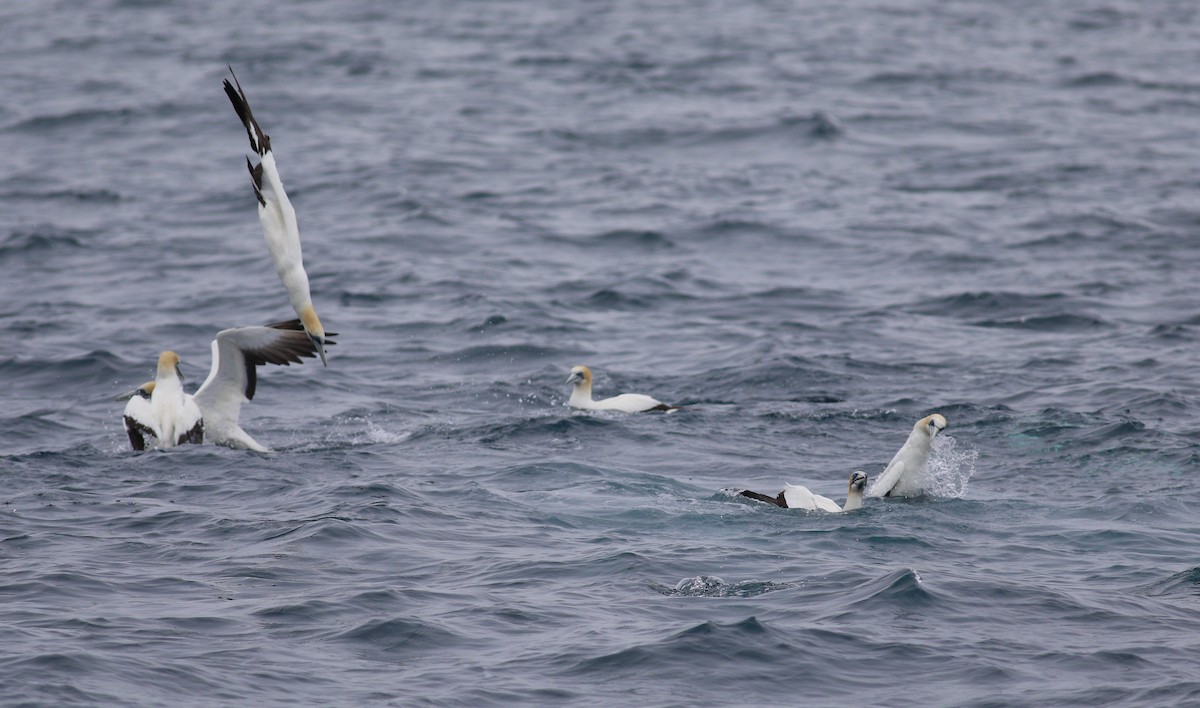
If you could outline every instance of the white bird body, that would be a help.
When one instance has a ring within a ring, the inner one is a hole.
[[[316,356],[315,346],[298,319],[271,325],[233,328],[220,331],[211,344],[212,364],[208,376],[194,396],[184,393],[176,376],[174,389],[168,388],[172,401],[178,395],[193,412],[209,442],[234,448],[265,452],[271,451],[253,439],[239,424],[241,405],[253,399],[256,387],[256,367],[265,364],[289,365],[302,362],[302,358]],[[159,378],[128,395],[132,396],[126,407],[126,427],[134,450],[144,449],[146,433],[157,438],[159,449],[174,446],[164,443],[170,435],[160,423],[156,428],[157,418],[147,416],[147,404],[152,408],[162,386],[161,356]],[[146,402],[143,392],[148,387],[153,393]],[[335,344],[331,338],[326,343]]]
[[[642,394],[627,393],[596,401],[592,399],[592,372],[588,367],[580,365],[573,368],[566,382],[574,384],[569,403],[570,407],[582,410],[593,410],[616,411],[628,413],[655,411],[671,412],[680,408],[666,404],[650,396]]]
[[[867,475],[859,470],[851,474],[845,505],[840,506],[832,499],[812,492],[803,485],[786,484],[784,490],[774,497],[747,490],[741,492],[741,495],[785,508],[836,513],[861,509],[863,498],[863,490],[867,481]]]
[[[918,421],[904,444],[894,456],[867,495],[873,497],[896,497],[919,496],[923,491],[931,446],[934,438],[947,426],[946,418],[936,413],[925,417]]]
[[[174,352],[164,351],[159,356],[155,380],[140,387],[131,394],[124,412],[124,419],[127,431],[135,449],[144,449],[144,436],[148,434],[154,437],[158,448],[167,449],[186,443],[200,444],[203,438],[202,413],[192,398],[183,391],[179,368],[180,359]]]
[[[245,95],[235,76],[236,89],[228,80],[224,80],[224,88],[248,134],[252,150],[260,157],[257,166],[247,160],[258,205],[258,213],[266,242],[276,270],[288,293],[290,302],[306,331],[313,341],[322,362],[326,363],[325,342],[326,334],[313,306],[308,277],[304,268],[300,236],[296,213],[284,189],[271,146],[270,138],[260,127],[252,113]]]
[[[806,486],[786,484],[783,493],[788,508],[798,508],[810,510],[820,510],[830,512],[841,512],[842,508],[833,500],[827,497],[813,493]]]

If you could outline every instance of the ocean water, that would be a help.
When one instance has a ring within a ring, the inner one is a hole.
[[[184,2],[46,0],[0,4],[0,402],[0,702],[11,705],[619,705],[1156,706],[1200,704],[1200,367],[1200,78],[1200,9],[1193,3],[870,0],[843,2]],[[292,316],[265,249],[244,162],[248,142],[220,86],[232,64],[273,144],[299,218],[316,310],[339,337],[328,364],[264,368],[242,425],[275,453],[262,455],[208,445],[137,455],[128,449],[115,396],[151,378],[159,350],[179,351],[191,386],[204,379],[215,332]],[[788,481],[841,500],[851,470],[878,475],[917,419],[936,410],[950,421],[933,457],[931,496],[869,502],[855,514],[819,515],[766,507],[728,490],[776,492]],[[633,416],[569,412],[565,377],[576,363],[593,367],[598,396],[637,390],[689,408],[676,414]]]

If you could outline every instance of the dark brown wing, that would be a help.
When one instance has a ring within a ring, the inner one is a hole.
[[[141,451],[145,450],[145,436],[155,437],[154,432],[151,428],[138,423],[132,416],[125,415],[124,420],[125,428],[134,451]]]
[[[739,493],[743,496],[785,508],[788,508],[784,497],[784,493],[781,491],[777,497],[773,497],[748,490],[744,490]]]

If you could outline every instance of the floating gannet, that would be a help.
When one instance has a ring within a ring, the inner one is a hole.
[[[158,358],[156,379],[141,386],[131,393],[124,412],[124,423],[132,446],[136,451],[145,449],[145,435],[156,437],[159,447],[164,449],[187,443],[200,444],[203,439],[204,428],[201,411],[191,396],[184,392],[182,386],[182,375],[179,369],[180,357],[173,351],[163,351]]]
[[[313,343],[322,363],[326,364],[325,340],[326,334],[312,304],[308,278],[303,265],[300,236],[295,211],[286,194],[277,168],[269,137],[261,128],[254,117],[242,88],[234,75],[235,88],[227,78],[222,84],[247,132],[252,150],[260,156],[259,164],[253,165],[248,157],[247,162],[258,204],[258,212],[265,239],[277,272],[288,292],[291,304]]]
[[[740,495],[786,508],[791,508],[832,512],[852,511],[862,507],[863,490],[867,481],[867,475],[859,470],[851,474],[845,505],[840,506],[830,498],[812,493],[809,489],[801,485],[786,484],[784,490],[774,497],[747,490],[741,491]]]
[[[202,435],[215,444],[261,452],[271,451],[247,434],[238,423],[241,405],[253,399],[256,387],[256,367],[265,364],[288,365],[302,362],[302,358],[317,356],[315,342],[308,336],[299,319],[268,325],[226,329],[217,334],[211,345],[213,359],[209,375],[194,396],[183,392],[177,372],[178,357],[173,352],[164,352],[159,358],[158,378],[119,398],[130,398],[125,410],[125,425],[134,450],[145,450],[147,434],[156,438],[158,448],[168,448],[184,442],[200,443]],[[190,412],[193,417],[182,416],[184,421],[191,420],[194,428],[194,439],[178,435],[182,429],[171,416],[180,417],[176,411]],[[326,343],[333,346],[335,333],[329,333]]]
[[[927,467],[932,441],[947,425],[946,419],[941,415],[936,413],[925,417],[918,421],[904,444],[894,456],[867,495],[873,497],[897,496],[917,496],[922,493],[925,474]]]
[[[592,373],[588,367],[580,365],[572,368],[566,383],[575,384],[568,404],[573,408],[584,410],[607,410],[631,413],[639,412],[658,411],[672,412],[681,408],[663,403],[647,395],[626,393],[597,401],[592,401]]]

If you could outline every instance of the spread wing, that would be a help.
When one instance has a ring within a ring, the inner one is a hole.
[[[317,355],[315,346],[298,319],[269,325],[233,328],[220,331],[212,343],[213,362],[208,377],[193,398],[210,422],[237,422],[242,404],[253,399],[256,387],[256,367],[264,364],[289,365]]]

